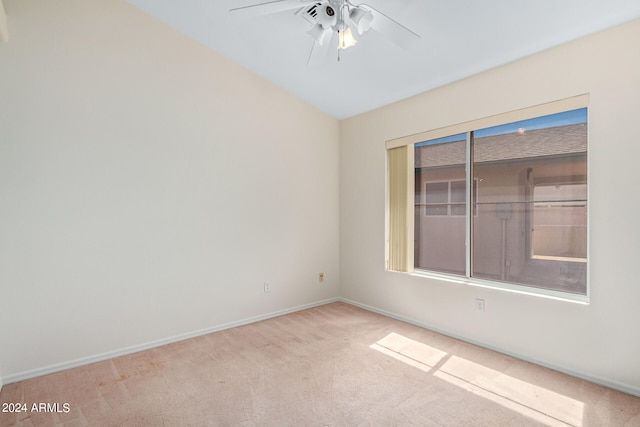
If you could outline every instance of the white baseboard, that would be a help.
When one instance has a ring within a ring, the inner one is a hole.
[[[262,315],[227,323],[147,343],[53,365],[3,377],[0,372],[0,391],[4,385],[97,362],[153,348],[207,334],[249,324],[303,310],[339,301],[388,317],[423,328],[466,342],[504,354],[598,384],[632,395],[640,397],[640,388],[627,384],[601,377],[532,359],[528,356],[511,352],[501,348],[497,348],[462,336],[457,335],[417,320],[341,297],[339,297],[281,310]]]
[[[245,325],[299,311],[339,301],[338,297],[268,313],[266,314],[231,322],[174,336],[163,339],[100,354],[52,365],[45,367],[22,372],[4,377],[0,377],[0,385],[13,383],[41,376],[98,362],[121,356],[126,355],[180,341],[236,327]]]
[[[541,361],[533,359],[525,355],[515,353],[461,336],[449,332],[422,322],[400,315],[344,298],[337,298],[337,300],[375,313],[439,333],[446,336],[504,354],[528,362],[554,370],[578,378],[632,395],[640,397],[640,388],[613,380],[592,375],[588,373],[575,371],[562,366],[558,366]]]

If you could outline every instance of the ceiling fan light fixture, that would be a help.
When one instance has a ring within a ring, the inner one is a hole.
[[[419,42],[422,37],[409,28],[371,6],[363,4],[355,4],[350,0],[244,0],[255,2],[247,5],[230,9],[231,14],[238,16],[250,17],[295,10],[294,14],[302,17],[312,26],[306,31],[315,39],[307,61],[308,66],[318,66],[324,59],[330,48],[335,46],[334,40],[338,38],[338,60],[340,60],[340,50],[348,48],[355,45],[361,36],[371,28],[388,39],[399,47],[407,49]]]
[[[351,21],[357,30],[357,34],[361,35],[370,29],[371,23],[374,17],[372,12],[363,8],[359,7],[353,7],[349,13],[349,17]]]
[[[337,15],[335,9],[328,3],[324,3],[317,8],[317,12],[316,21],[325,28],[329,28],[335,25],[337,21]]]
[[[354,38],[350,28],[346,28],[346,29],[338,32],[338,49],[346,49],[353,46],[357,43],[356,39]]]
[[[322,47],[329,37],[332,32],[332,27],[325,28],[320,24],[315,24],[307,33],[311,35]]]

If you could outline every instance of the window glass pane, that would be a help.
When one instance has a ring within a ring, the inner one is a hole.
[[[429,204],[436,203],[442,203],[446,204],[448,201],[448,182],[437,182],[433,183],[427,182],[425,185],[425,203]]]
[[[451,215],[455,215],[458,216],[462,215],[466,215],[466,181],[453,181],[450,183],[451,195]]]
[[[481,191],[477,198],[476,214],[473,219],[473,261],[472,276],[586,295],[587,200],[587,108],[480,130],[473,134],[474,179]]]
[[[425,205],[425,215],[428,216],[444,216],[448,215],[448,204],[427,204],[429,205]]]
[[[558,183],[551,185],[535,185],[533,195],[533,207],[532,258],[537,259],[576,261],[586,261],[587,252],[586,241],[587,220],[586,203],[587,189],[584,183]]]
[[[464,201],[466,192],[465,177],[466,147],[466,133],[450,137],[427,141],[415,145],[415,231],[414,262],[415,268],[464,275],[466,270],[465,236],[466,230]],[[458,206],[459,202],[463,202],[461,215]]]
[[[459,181],[451,181],[451,203],[465,203],[466,193],[466,182],[463,180]]]
[[[425,198],[425,215],[448,215],[448,210],[449,186],[448,182],[437,182],[433,183],[427,182],[425,185],[424,200]]]

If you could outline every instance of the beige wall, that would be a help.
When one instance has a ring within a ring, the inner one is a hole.
[[[637,303],[640,297],[636,270],[640,224],[640,206],[635,185],[640,146],[637,142],[637,116],[640,106],[640,19],[620,26],[341,122],[341,193],[340,204],[341,296],[361,304],[472,341],[623,389],[640,395],[640,336],[636,325],[640,324]],[[588,305],[385,271],[385,141],[569,97],[589,93],[589,216],[591,301]],[[474,298],[485,298],[486,312],[475,311]]]
[[[4,0],[12,41],[0,45],[0,362],[5,383],[144,346],[338,297],[338,121],[332,118],[120,0]],[[272,281],[272,293],[263,293],[263,281]],[[318,272],[325,272],[325,282],[318,284]]]

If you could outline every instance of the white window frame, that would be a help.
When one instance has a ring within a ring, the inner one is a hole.
[[[467,165],[472,164],[469,135],[476,130],[544,116],[588,107],[589,103],[589,94],[584,94],[576,96],[484,118],[440,128],[387,141],[385,145],[387,150],[405,146],[413,146],[418,143],[459,134],[467,134]],[[518,293],[573,302],[588,304],[590,299],[590,274],[587,268],[586,287],[585,295],[576,294],[512,283],[501,282],[471,277],[473,257],[467,257],[466,277],[430,271],[418,270],[413,269],[413,260],[408,260],[406,269],[399,272],[473,286],[484,287]],[[467,221],[466,244],[469,248],[471,244],[470,237],[473,232],[473,221]],[[407,230],[405,243],[413,248],[414,240],[414,232],[412,228]],[[467,188],[467,217],[470,217],[472,208],[471,191]],[[590,227],[589,203],[587,204],[587,234]],[[415,203],[411,194],[407,209],[414,209]],[[587,261],[590,266],[590,256],[589,239],[587,236]],[[467,167],[467,183],[473,178],[471,168]],[[387,219],[389,219],[389,191],[387,187]],[[395,271],[389,268],[389,251],[386,249],[387,259],[387,270]],[[388,224],[387,220],[386,238],[389,244]]]

